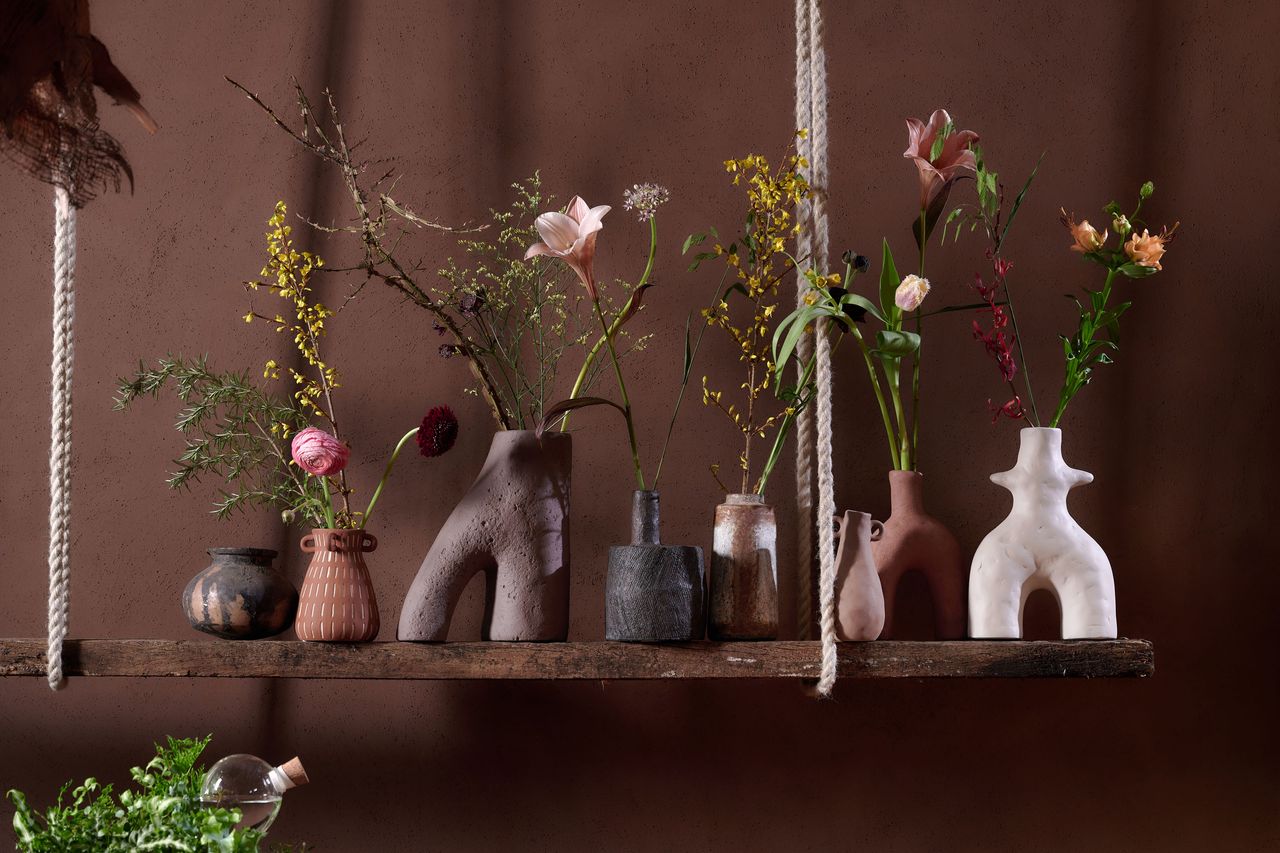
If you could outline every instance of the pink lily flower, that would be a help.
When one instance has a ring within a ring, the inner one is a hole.
[[[538,255],[546,255],[561,258],[577,273],[593,301],[599,300],[593,274],[593,261],[597,236],[602,227],[602,219],[612,208],[607,205],[589,207],[581,197],[575,196],[570,202],[565,213],[549,212],[539,215],[534,224],[543,241],[529,247],[525,256],[525,260]]]
[[[954,129],[946,138],[937,159],[930,158],[935,140],[944,127],[952,122],[946,110],[939,109],[933,112],[927,124],[916,118],[908,118],[909,145],[902,156],[913,160],[919,172],[921,191],[921,210],[927,209],[932,201],[957,178],[960,170],[965,169],[976,172],[976,157],[969,147],[980,138],[976,132]]]

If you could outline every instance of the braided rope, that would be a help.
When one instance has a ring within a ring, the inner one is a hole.
[[[801,639],[810,639],[813,627],[813,538],[809,531],[813,530],[814,426],[812,411],[807,407],[797,416],[795,478],[796,482],[797,578],[796,606],[797,636]],[[812,69],[812,54],[810,48],[809,0],[797,0],[795,7],[796,48],[795,111],[795,128],[808,129],[812,122],[810,78]],[[798,228],[796,258],[804,259],[810,254],[812,247],[811,207],[807,200],[797,205],[795,213]],[[813,342],[810,334],[802,334],[796,344],[797,380],[802,381],[805,366],[812,353]],[[797,306],[801,306],[809,285],[802,269],[796,269]],[[812,162],[812,139],[798,139],[797,153]]]
[[[819,565],[819,620],[821,643],[821,671],[818,687],[819,695],[830,697],[838,672],[837,639],[835,625],[835,568],[834,533],[831,521],[835,514],[833,462],[832,401],[832,371],[826,321],[816,324],[813,343],[816,366],[816,445],[818,500],[816,519]],[[812,265],[819,270],[826,270],[828,265],[829,230],[827,208],[829,175],[827,157],[828,147],[826,58],[824,44],[824,23],[819,0],[796,0],[807,5],[807,33],[797,32],[797,64],[807,55],[807,76],[802,85],[797,71],[797,101],[804,99],[806,86],[810,114],[809,155],[811,167],[810,225],[812,229]],[[810,513],[805,529],[815,522]],[[811,435],[805,443],[814,447]],[[803,568],[808,574],[811,559]],[[797,23],[803,18],[798,10]]]
[[[71,444],[74,295],[74,277],[76,258],[76,210],[66,189],[58,185],[55,190],[54,291],[51,384],[51,420],[49,546],[48,557],[49,577],[47,679],[51,689],[58,690],[63,684],[62,645],[68,631],[70,580],[70,478]]]

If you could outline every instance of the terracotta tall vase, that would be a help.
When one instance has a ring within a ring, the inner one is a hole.
[[[1067,508],[1067,493],[1076,486],[1092,482],[1093,475],[1067,466],[1061,454],[1062,431],[1049,428],[1022,428],[1018,461],[1012,469],[992,475],[991,480],[1013,493],[1013,506],[1007,518],[984,538],[972,561],[969,595],[971,635],[976,638],[1020,638],[1023,607],[1030,593],[1043,587],[1052,590],[1060,604],[1063,639],[1117,638],[1117,626],[1114,578],[1108,558],[1097,542],[1074,521]]]
[[[702,548],[688,546],[662,545],[660,539],[659,493],[655,491],[637,490],[633,495],[632,544],[610,547],[605,602],[606,640],[640,642],[688,641],[702,639],[705,633],[705,580]]]
[[[836,558],[837,638],[846,641],[868,641],[878,639],[884,627],[886,615],[884,594],[872,552],[872,543],[879,540],[883,533],[883,525],[864,512],[846,511],[838,523],[840,540]]]
[[[380,625],[379,612],[374,589],[363,555],[377,549],[377,538],[363,530],[315,529],[301,540],[301,550],[312,555],[300,594],[298,612],[294,627],[299,639],[311,641],[350,642],[366,642],[376,639]]]
[[[955,538],[941,522],[926,513],[923,500],[924,478],[918,471],[890,471],[891,515],[884,523],[884,535],[870,546],[882,583],[886,615],[884,628],[880,637],[893,638],[893,620],[896,589],[903,575],[910,571],[920,572],[928,583],[932,600],[937,639],[959,639],[966,635],[966,573],[960,547]]]
[[[773,507],[766,505],[761,494],[733,494],[716,508],[710,583],[709,634],[715,640],[764,640],[776,638],[778,626],[776,519]]]
[[[453,610],[468,582],[478,573],[485,573],[487,581],[482,639],[500,641],[563,641],[567,638],[569,610],[569,519],[572,443],[569,434],[523,430],[497,432],[480,474],[442,527],[410,587],[401,612],[398,631],[399,640],[440,642],[446,640]]]

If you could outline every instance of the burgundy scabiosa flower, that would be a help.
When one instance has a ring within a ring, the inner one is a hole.
[[[459,424],[457,417],[448,406],[443,405],[431,408],[424,418],[417,435],[417,441],[422,455],[427,458],[433,458],[444,454],[454,445],[458,434]]]

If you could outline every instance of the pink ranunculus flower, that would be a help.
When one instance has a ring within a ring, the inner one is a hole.
[[[543,241],[530,246],[525,255],[526,260],[537,255],[546,255],[561,258],[577,273],[593,301],[598,299],[593,273],[593,260],[598,232],[602,229],[602,219],[612,208],[606,204],[590,208],[581,197],[575,196],[569,204],[566,213],[554,212],[544,213],[537,217],[535,226]]]
[[[928,280],[917,275],[912,274],[905,277],[895,291],[895,304],[904,311],[913,311],[918,309],[930,291],[931,286]]]
[[[909,145],[902,156],[913,160],[919,172],[921,195],[921,209],[927,209],[932,201],[949,185],[955,180],[962,169],[977,171],[976,155],[969,149],[980,138],[976,132],[965,130],[953,129],[945,139],[938,157],[934,159],[930,156],[937,136],[952,121],[945,109],[934,110],[927,124],[916,118],[908,118]]]
[[[318,476],[330,476],[341,472],[347,465],[350,453],[348,446],[332,435],[315,427],[308,427],[296,434],[291,442],[291,452],[293,461],[310,474]]]

